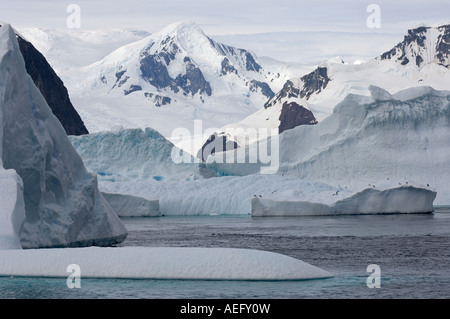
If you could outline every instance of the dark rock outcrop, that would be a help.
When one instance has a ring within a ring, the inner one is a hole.
[[[280,122],[279,127],[279,132],[280,134],[285,131],[296,127],[302,125],[314,125],[318,123],[318,122],[311,111],[298,104],[294,102],[288,103],[284,102],[279,118]]]
[[[17,35],[20,50],[25,62],[26,70],[50,107],[53,113],[63,125],[67,135],[80,135],[89,134],[81,118],[71,103],[68,92],[62,81],[55,72],[41,53],[29,42]]]
[[[324,89],[325,89],[330,80],[327,74],[327,67],[318,67],[317,69],[301,78],[303,85],[299,93],[300,98],[305,98],[307,101],[313,93],[320,93]]]
[[[264,104],[264,108],[268,108],[285,99],[296,98],[303,98],[307,100],[311,97],[312,94],[316,94],[320,92],[327,87],[327,84],[332,80],[327,76],[327,67],[318,67],[312,72],[300,78],[301,87],[297,87],[292,81],[288,80],[284,85],[281,91],[277,93],[274,97],[270,99]]]
[[[261,72],[262,68],[255,60],[252,54],[248,51],[244,49],[236,48],[229,46],[224,44],[218,43],[209,38],[208,38],[211,45],[215,47],[219,54],[226,56],[232,56],[245,61],[245,69],[248,71]],[[223,66],[223,61],[222,64]]]
[[[207,94],[209,97],[212,93],[210,85],[205,79],[200,69],[191,61],[189,57],[184,58],[186,74],[180,74],[174,79],[170,77],[167,67],[171,60],[175,59],[176,57],[175,53],[169,53],[164,51],[160,53],[150,55],[150,54],[143,56],[140,62],[141,66],[140,67],[143,79],[158,89],[170,88],[173,92],[178,93],[181,89],[184,95]]]
[[[229,136],[223,132],[219,134],[217,133],[212,134],[207,140],[199,151],[197,157],[201,159],[203,163],[207,161],[208,156],[218,153],[236,149],[239,146],[236,142],[229,139]]]
[[[157,94],[146,92],[145,91],[144,95],[147,99],[153,103],[154,103],[155,106],[158,107],[169,104],[172,102],[172,99],[168,97],[159,95]]]
[[[450,25],[445,25],[438,28],[442,33],[438,38],[438,42],[436,46],[436,57],[438,61],[439,64],[448,68],[450,67]]]
[[[190,94],[194,95],[197,93],[201,94],[205,93],[209,96],[211,96],[212,92],[210,84],[206,81],[200,69],[193,64],[189,57],[185,57],[184,60],[186,73],[182,75],[180,73],[174,81],[174,85],[182,89],[184,94],[186,95]]]
[[[221,65],[221,75],[226,75],[232,73],[236,74],[238,73],[235,67],[232,65],[227,57],[226,57],[222,60]]]
[[[275,96],[275,94],[267,83],[258,81],[256,80],[251,80],[249,83],[249,87],[252,92],[257,92],[258,90],[259,89],[263,95],[270,99],[271,98]]]
[[[136,91],[141,91],[142,89],[143,88],[139,85],[136,85],[132,84],[128,90],[124,90],[124,94],[127,95]]]
[[[433,61],[447,68],[450,66],[450,25],[444,25],[437,28],[439,34],[436,39],[431,39],[429,43],[433,43],[433,40],[437,40],[435,47],[427,47],[427,37],[432,36],[430,32],[431,27],[420,27],[408,30],[408,34],[404,36],[404,40],[388,51],[382,54],[379,58],[382,60],[392,59],[398,62],[402,65],[407,65],[411,62],[415,63],[417,67],[421,67],[425,61],[424,57],[429,57],[430,52],[435,52],[428,63]]]

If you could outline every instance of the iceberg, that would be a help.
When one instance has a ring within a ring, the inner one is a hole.
[[[252,216],[290,216],[313,215],[340,215],[363,214],[384,214],[431,213],[434,211],[433,202],[437,193],[428,189],[411,186],[402,186],[393,188],[381,190],[373,188],[367,188],[355,194],[329,204],[311,201],[303,196],[295,196],[295,192],[288,192],[287,196],[284,194],[271,195],[260,197],[254,197],[252,200]],[[331,195],[338,197],[339,191]]]
[[[370,96],[350,94],[340,103],[336,105],[332,114],[314,126],[300,126],[279,134],[279,169],[277,174],[334,185],[341,185],[353,190],[363,190],[370,184],[390,183],[390,188],[414,183],[437,192],[436,204],[445,205],[450,203],[450,169],[450,91],[439,91],[429,87],[414,87],[392,94],[379,87],[370,86]],[[237,155],[244,154],[245,158],[239,158],[235,161],[243,164],[208,162],[207,167],[221,175],[241,175],[259,171],[262,164],[249,162],[249,154],[257,154],[259,148],[269,141],[259,141],[248,146],[245,152],[237,152]]]
[[[101,193],[113,209],[117,213],[119,217],[153,217],[160,216],[160,209],[158,200],[149,200],[141,197],[129,195],[109,193]]]
[[[25,218],[25,206],[23,196],[23,184],[21,179],[14,170],[3,170],[0,166],[0,249],[21,249],[22,247],[20,241],[20,234]]]
[[[69,136],[74,147],[81,156],[86,167],[98,175],[99,180],[126,181],[154,180],[158,181],[173,180],[193,180],[201,178],[198,164],[196,164],[192,155],[185,153],[159,133],[151,128],[143,129],[119,129],[112,131],[99,132],[81,136]],[[172,159],[172,152],[188,157],[187,163],[175,163]]]
[[[0,250],[0,276],[67,277],[71,274],[67,272],[68,266],[74,264],[79,266],[81,278],[171,279],[220,280],[292,280],[315,279],[334,277],[331,273],[297,259],[284,255],[272,252],[248,249],[228,248],[127,247],[86,247],[80,248],[13,250]]]
[[[23,182],[23,198],[26,216],[19,235],[22,248],[66,247],[95,245],[106,246],[121,242],[126,238],[127,232],[123,224],[99,191],[96,177],[87,171],[80,157],[70,142],[64,129],[27,73],[23,57],[19,49],[15,33],[9,24],[0,26],[0,101],[0,119],[2,120],[1,151],[3,168],[15,170]],[[14,217],[9,209],[0,213],[6,218]],[[2,189],[9,186],[2,181]],[[18,187],[12,184],[12,193]]]

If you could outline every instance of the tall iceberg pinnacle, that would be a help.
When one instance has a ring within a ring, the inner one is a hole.
[[[26,216],[20,235],[22,248],[65,247],[88,246],[92,245],[105,246],[121,242],[126,238],[127,232],[120,220],[98,190],[97,177],[87,171],[80,157],[69,140],[64,129],[27,73],[14,31],[9,25],[2,25],[0,29],[0,118],[2,122],[2,129],[0,153],[4,169],[14,169],[23,180],[23,193]]]

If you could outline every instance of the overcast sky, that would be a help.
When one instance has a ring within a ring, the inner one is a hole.
[[[371,59],[400,42],[408,29],[421,24],[436,25],[450,22],[450,0],[371,0],[271,0],[160,0],[156,1],[128,0],[72,0],[68,1],[54,0],[0,0],[0,21],[8,22],[17,28],[32,27],[68,29],[67,20],[71,13],[66,11],[70,4],[78,4],[80,11],[81,30],[120,28],[140,29],[153,33],[172,23],[183,20],[196,23],[210,36],[224,43],[252,50],[259,56],[267,56],[284,61],[293,61],[314,64],[337,55],[341,56],[350,63],[357,59]],[[380,10],[380,28],[369,28],[367,24],[368,17],[374,12],[367,12],[369,4],[376,4]]]
[[[74,0],[70,1],[52,0],[0,0],[0,19],[16,26],[30,26],[60,28],[65,28],[68,15],[66,11],[68,5],[72,3],[79,5],[81,9],[81,27],[85,29],[120,27],[143,29],[150,32],[155,32],[167,25],[180,20],[194,21],[210,34],[238,34],[289,31],[342,31],[404,33],[406,29],[422,22],[429,24],[443,23],[450,20],[450,1],[446,0],[385,0],[381,1],[347,0],[275,0],[271,1],[259,0],[227,0],[223,1],[207,0],[159,0],[155,1],[129,0],[124,1],[114,0]],[[371,2],[379,5],[381,12],[381,29],[368,29],[366,22],[367,18],[370,14],[365,10]]]

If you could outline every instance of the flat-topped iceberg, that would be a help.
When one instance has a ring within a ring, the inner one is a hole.
[[[297,280],[327,278],[332,277],[331,273],[297,259],[281,254],[259,250],[228,248],[188,248],[166,247],[89,247],[83,248],[48,249],[30,250],[0,250],[0,276],[68,277],[71,273],[67,271],[68,266],[74,264],[79,265],[81,278],[122,278],[145,279],[185,279],[208,280]]]
[[[413,186],[402,186],[393,188],[381,190],[371,187],[363,190],[345,198],[333,202],[325,201],[312,201],[304,196],[299,196],[298,192],[292,191],[275,195],[271,194],[263,197],[254,197],[252,200],[252,216],[289,216],[314,215],[386,214],[413,213],[430,213],[434,211],[433,202],[436,196],[436,192],[425,188],[421,188]],[[331,196],[339,197],[338,191]],[[330,198],[329,194],[324,194],[324,198]]]
[[[229,176],[193,181],[185,181],[159,182],[153,181],[131,182],[116,182],[104,181],[100,183],[99,188],[104,192],[124,194],[146,198],[150,200],[158,198],[161,215],[227,215],[244,214],[256,216],[283,215],[319,215],[340,213],[341,214],[392,213],[424,213],[433,211],[433,202],[436,196],[434,188],[411,182],[400,186],[395,181],[390,181],[354,190],[342,185],[335,186],[319,182],[277,175],[249,175],[245,176]]]

